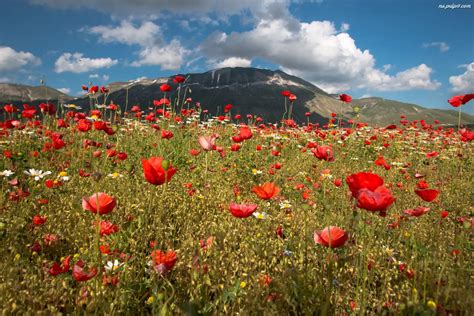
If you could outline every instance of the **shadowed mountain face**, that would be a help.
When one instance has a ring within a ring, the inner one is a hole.
[[[191,97],[193,101],[200,102],[203,109],[207,109],[211,115],[223,114],[224,105],[233,104],[232,114],[254,114],[262,117],[268,122],[275,122],[280,121],[285,111],[285,99],[280,92],[287,89],[298,97],[294,103],[293,118],[298,122],[306,122],[305,112],[311,112],[310,122],[326,124],[334,111],[340,118],[347,120],[355,118],[352,105],[360,108],[360,116],[358,121],[363,121],[373,125],[397,124],[400,120],[400,115],[405,115],[408,120],[418,120],[423,119],[430,125],[436,118],[443,124],[457,124],[458,115],[456,111],[432,109],[428,109],[417,105],[379,98],[366,98],[353,101],[351,105],[345,104],[340,101],[334,96],[329,94],[303,79],[290,75],[278,70],[274,71],[265,69],[236,67],[216,69],[202,73],[191,73],[184,75],[186,79],[180,90],[180,98]],[[126,82],[117,82],[109,84],[110,92],[107,101],[120,105],[123,111],[134,105],[139,105],[144,109],[152,104],[154,100],[162,98],[164,94],[160,90],[161,84],[168,83],[174,89],[166,96],[173,101],[178,97],[178,85],[170,78],[158,78],[156,79],[142,79]],[[73,101],[59,91],[52,89],[50,99],[68,102],[73,102],[87,110],[90,103],[88,96]],[[21,95],[32,100],[36,97],[44,98],[44,87],[29,87]],[[474,124],[474,117],[463,113],[463,124]],[[4,93],[0,84],[0,102],[13,102],[4,97]],[[99,93],[98,102],[103,102],[103,97]]]

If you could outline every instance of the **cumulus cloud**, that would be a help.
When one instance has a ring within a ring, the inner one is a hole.
[[[463,74],[455,76],[451,76],[449,77],[449,81],[452,86],[452,91],[458,93],[472,93],[474,89],[474,62],[473,62],[468,65],[465,65],[466,70]]]
[[[142,22],[140,26],[136,27],[129,21],[124,20],[117,26],[110,26],[100,25],[84,29],[88,32],[99,36],[99,40],[106,43],[117,42],[129,45],[137,44],[143,46],[149,45],[154,42],[155,38],[160,33],[160,27],[154,23],[149,21]]]
[[[41,64],[41,60],[30,52],[16,51],[10,47],[4,46],[0,46],[0,71],[7,71],[16,70],[26,65],[31,65],[35,66]]]
[[[387,67],[381,69],[376,67],[375,57],[368,50],[364,50],[357,47],[354,39],[344,30],[349,30],[349,25],[343,25],[339,30],[331,21],[315,21],[307,23],[296,20],[288,11],[288,4],[283,2],[267,2],[259,14],[260,19],[251,31],[226,33],[222,32],[216,32],[210,35],[201,45],[201,50],[212,60],[226,59],[232,57],[250,60],[259,57],[280,65],[283,71],[305,78],[330,92],[337,92],[351,88],[366,88],[376,90],[397,90],[424,89],[433,90],[440,86],[439,82],[431,80],[432,69],[424,64],[390,75]]]
[[[61,88],[57,89],[57,90],[65,94],[69,94],[71,91],[71,89],[69,88]]]
[[[117,64],[118,60],[110,58],[96,58],[96,59],[84,57],[82,53],[75,52],[77,53],[64,53],[56,60],[55,65],[55,72],[59,73],[66,72],[81,73],[90,71],[96,69],[105,68],[109,68]]]
[[[11,82],[10,78],[6,77],[0,77],[0,83],[6,83]]]
[[[423,43],[423,47],[427,48],[432,47],[438,47],[441,53],[442,52],[446,52],[451,48],[446,44],[448,43],[442,42],[432,42],[430,43]]]
[[[99,41],[104,42],[115,42],[127,45],[138,45],[141,49],[137,52],[138,58],[130,64],[135,67],[146,66],[159,66],[164,70],[175,70],[180,68],[183,63],[185,56],[190,52],[184,48],[179,40],[174,39],[166,43],[161,34],[160,27],[151,21],[144,21],[139,25],[135,25],[129,21],[122,21],[118,26],[95,26],[90,28],[86,28],[85,31],[99,36]]]
[[[249,59],[242,58],[236,57],[230,57],[218,62],[213,60],[210,64],[215,68],[234,67],[250,67],[252,61]]]
[[[150,46],[144,47],[140,50],[139,54],[139,59],[130,65],[138,67],[146,65],[150,66],[152,65],[156,65],[160,66],[162,70],[175,70],[180,68],[183,62],[185,55],[189,52],[181,44],[179,41],[174,39],[168,44],[164,45],[157,44]]]

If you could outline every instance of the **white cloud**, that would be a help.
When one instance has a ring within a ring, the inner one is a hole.
[[[427,48],[432,47],[438,47],[441,53],[442,52],[446,52],[451,48],[446,44],[448,43],[442,42],[432,42],[430,43],[423,43],[423,47]]]
[[[69,94],[71,91],[71,89],[69,88],[61,88],[57,89],[57,90],[65,94]]]
[[[128,45],[139,45],[140,49],[137,53],[139,59],[132,62],[131,65],[136,67],[145,66],[160,66],[162,70],[175,70],[180,68],[186,55],[190,52],[182,46],[180,40],[174,39],[167,43],[165,42],[161,34],[160,27],[151,21],[142,22],[140,26],[136,26],[128,21],[123,21],[117,26],[95,26],[84,30],[99,36],[99,42],[116,42]]]
[[[142,46],[146,46],[152,44],[155,38],[160,32],[160,27],[154,23],[149,21],[142,22],[142,23],[139,27],[135,27],[130,21],[122,21],[119,26],[108,26],[102,25],[86,28],[85,31],[99,36],[99,40],[106,43],[117,42],[129,45],[137,44]]]
[[[451,76],[449,77],[449,81],[452,86],[452,91],[458,93],[473,93],[474,91],[474,62],[473,62],[468,65],[465,65],[466,70],[463,74],[455,76]]]
[[[4,46],[0,46],[0,71],[9,71],[18,69],[24,66],[29,64],[35,66],[41,64],[41,60],[30,52],[16,51],[10,47]]]
[[[11,79],[7,77],[0,77],[0,83],[7,83],[11,82]]]
[[[215,61],[210,63],[214,68],[235,67],[250,67],[251,65],[251,61],[252,60],[243,58],[235,57],[230,57],[218,62]]]
[[[162,70],[175,70],[180,68],[183,62],[184,57],[190,52],[183,47],[182,47],[180,41],[173,39],[169,44],[165,45],[159,45],[159,44],[147,47],[143,47],[138,54],[139,55],[139,59],[131,64],[131,65],[136,67],[148,65],[149,66],[155,65],[160,66]]]
[[[98,74],[97,73],[89,75],[89,78],[92,79],[99,79],[103,81],[108,81],[110,77],[110,76],[105,74],[101,76]]]
[[[375,57],[367,50],[363,50],[356,46],[355,40],[346,32],[342,32],[335,27],[334,23],[327,21],[299,22],[288,12],[288,4],[283,2],[272,2],[264,4],[261,11],[258,15],[259,19],[254,28],[245,32],[233,32],[229,34],[222,32],[216,32],[210,35],[201,45],[201,50],[207,55],[210,60],[219,60],[233,57],[250,60],[259,57],[280,65],[283,71],[302,77],[331,92],[337,92],[353,88],[363,88],[377,90],[384,90],[435,89],[441,86],[439,82],[430,79],[432,69],[424,64],[391,75],[387,73],[388,67],[380,69],[376,67]],[[342,26],[343,30],[349,26]]]
[[[66,72],[81,73],[90,71],[96,69],[104,68],[108,68],[117,64],[118,60],[110,58],[98,58],[94,59],[85,57],[84,58],[82,53],[75,52],[77,53],[64,53],[56,60],[55,65],[55,72],[59,73]]]

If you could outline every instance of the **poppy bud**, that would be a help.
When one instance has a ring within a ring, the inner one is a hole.
[[[165,171],[168,170],[169,166],[170,166],[170,162],[167,160],[163,160],[162,165],[162,167]]]

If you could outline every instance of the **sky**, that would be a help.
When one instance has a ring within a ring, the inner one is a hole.
[[[426,107],[450,109],[447,99],[454,95],[474,92],[474,0],[460,0],[456,2],[422,0],[177,0],[1,0],[0,6],[0,82],[11,82],[39,86],[41,78],[49,85],[74,96],[80,95],[81,85],[91,82],[98,85],[144,77],[151,78],[170,76],[180,73],[202,72],[221,67],[253,67],[279,69],[307,80],[330,93],[347,93],[356,98],[374,96],[418,104]],[[474,109],[468,104],[467,112],[474,113]]]

